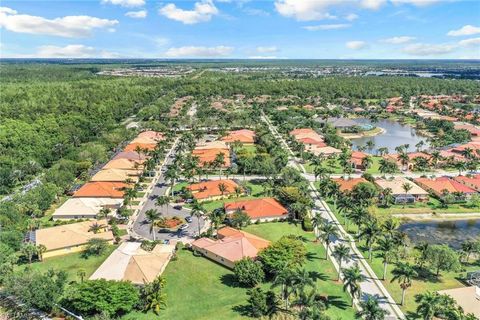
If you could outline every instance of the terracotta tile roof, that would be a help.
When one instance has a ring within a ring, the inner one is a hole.
[[[114,169],[133,170],[137,170],[142,168],[142,166],[140,162],[123,158],[124,159],[117,159],[111,160],[101,169]]]
[[[251,130],[245,129],[241,129],[243,130],[230,131],[228,135],[222,138],[221,137],[221,141],[228,143],[235,142],[233,141],[238,141],[244,143],[249,143],[253,144],[255,139],[255,132]]]
[[[420,178],[414,179],[415,182],[424,188],[429,189],[436,193],[436,194],[441,195],[443,190],[446,190],[451,193],[456,192],[460,192],[468,194],[475,193],[477,192],[475,190],[457,181],[447,177],[441,177],[434,179],[424,178]]]
[[[353,178],[345,180],[346,179],[340,178],[331,179],[340,185],[340,191],[344,192],[345,191],[352,191],[355,186],[360,183],[364,183],[368,182],[366,179],[362,178]]]
[[[291,131],[290,130],[290,135],[297,136],[295,135],[303,134],[307,134],[316,133],[313,129],[309,128],[298,128],[300,129],[295,129]]]
[[[112,160],[122,159],[133,160],[140,163],[144,163],[142,162],[149,158],[148,156],[142,153],[143,154],[140,154],[134,151],[124,151],[119,153],[112,158]]]
[[[127,151],[125,152],[132,151],[136,151],[134,150],[138,147],[137,146],[143,149],[152,150],[154,150],[156,146],[156,143],[151,144],[139,143],[131,143],[125,147],[123,151]]]
[[[146,137],[138,137],[134,139],[129,143],[131,144],[135,143],[144,144],[154,144],[156,145],[158,141],[152,138]]]
[[[114,239],[111,231],[107,230],[96,234],[88,231],[91,226],[95,222],[91,221],[86,221],[82,222],[76,223],[35,230],[35,244],[38,245],[42,244],[50,251],[74,246],[83,245],[87,243],[89,239],[95,238],[99,238],[111,241]],[[105,220],[97,221],[99,225],[109,226]]]
[[[303,137],[305,138],[297,138],[296,140],[302,143],[309,145],[314,145],[320,147],[325,147],[328,145],[322,141],[324,140],[319,140],[308,137]]]
[[[208,163],[213,162],[218,154],[224,153],[224,168],[231,166],[230,157],[230,152],[228,147],[225,148],[221,147],[214,147],[211,144],[207,146],[200,146],[196,148],[192,151],[192,155],[199,157],[199,166],[203,167]],[[226,146],[222,141],[221,143]]]
[[[273,198],[261,198],[259,199],[255,199],[225,203],[224,207],[226,212],[230,213],[238,209],[239,209],[247,213],[250,218],[254,219],[270,217],[283,217],[288,215],[288,211],[276,200]]]
[[[235,194],[235,188],[240,186],[232,180],[228,179],[229,180],[214,180],[197,183],[187,186],[187,190],[190,190],[192,193],[194,198],[199,200],[202,199],[209,199],[207,198],[222,196],[218,186],[222,183],[226,186],[226,190],[223,195]]]
[[[475,189],[479,190],[480,186],[480,174],[476,174],[478,175],[473,175],[472,177],[462,176],[458,176],[454,178],[457,181],[463,184],[470,186]]]
[[[124,189],[128,188],[128,184],[121,182],[88,182],[82,186],[79,190],[74,193],[73,197],[92,197],[115,198],[123,198],[124,194]]]
[[[201,238],[193,242],[191,246],[206,250],[222,258],[231,262],[235,262],[247,257],[255,258],[259,251],[269,246],[271,242],[246,232],[227,227],[219,230],[218,232],[219,240],[214,240],[206,238]]]
[[[454,129],[458,130],[462,130],[461,129],[469,131],[472,135],[479,136],[480,134],[480,130],[478,127],[471,124],[455,124]]]

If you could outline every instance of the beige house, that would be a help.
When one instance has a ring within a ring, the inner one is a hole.
[[[44,245],[48,250],[42,256],[46,258],[83,251],[87,243],[90,239],[97,238],[103,239],[112,244],[114,239],[106,220],[101,220],[96,222],[88,221],[82,222],[58,226],[36,230],[30,233],[30,241],[37,245]],[[89,230],[94,222],[104,226],[104,228],[95,234]]]
[[[113,198],[70,198],[64,203],[54,212],[52,216],[53,220],[85,219],[95,219],[102,209],[107,208],[114,212],[119,208],[120,208],[123,202],[123,199]]]
[[[460,307],[464,310],[465,314],[469,314],[470,313],[474,315],[480,320],[480,287],[476,286],[470,286],[468,287],[463,287],[451,289],[446,290],[438,291],[439,294],[444,294],[448,295],[453,298]]]
[[[379,179],[375,180],[375,184],[383,190],[389,188],[392,190],[392,194],[395,199],[396,203],[423,201],[428,200],[429,193],[413,182],[405,178],[401,177],[397,177],[390,179]],[[404,183],[410,185],[410,189],[407,193],[403,187]]]
[[[175,250],[175,245],[166,245],[160,244],[156,245],[152,251],[146,251],[141,248],[141,242],[124,242],[112,253],[92,275],[89,279],[92,280],[97,279],[101,279],[121,281],[130,281],[135,284],[141,285],[152,282],[158,276],[162,274],[169,262]]]
[[[98,171],[91,179],[91,181],[95,181],[118,182],[125,182],[129,180],[134,183],[138,181],[140,176],[142,172],[141,170],[129,170],[119,169],[109,168],[111,169],[106,169]]]

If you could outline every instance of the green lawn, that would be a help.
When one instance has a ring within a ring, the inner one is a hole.
[[[92,274],[115,249],[117,245],[111,245],[104,254],[97,256],[92,256],[88,258],[83,258],[81,252],[43,259],[45,260],[41,262],[33,262],[30,266],[33,270],[37,270],[41,272],[45,272],[51,269],[67,271],[69,280],[78,280],[77,271],[81,269],[85,270],[87,279]],[[20,269],[29,266],[25,264],[18,267]]]
[[[237,148],[239,149],[235,151],[238,153],[247,153],[255,155],[257,150],[256,146],[254,145],[244,145],[240,148]]]
[[[388,208],[378,208],[378,213],[383,215],[400,214],[430,213],[460,213],[477,212],[480,210],[479,208],[466,206],[465,204],[449,204],[447,208],[443,208],[439,200],[431,196],[427,202],[416,202],[412,204],[402,205],[394,205]]]
[[[324,161],[323,166],[324,167],[328,169],[330,169],[333,174],[343,174],[343,171],[337,159],[333,160],[328,160]],[[372,164],[371,167],[366,170],[366,172],[372,174],[376,174],[380,173],[379,169],[380,165],[380,161],[383,157],[375,156],[371,156],[372,160]],[[307,172],[312,174],[314,170],[314,166],[310,163],[312,162],[307,162],[304,166]]]
[[[163,274],[167,282],[166,291],[168,307],[157,316],[150,312],[146,313],[136,312],[123,317],[124,320],[168,319],[184,320],[191,319],[217,319],[221,320],[250,319],[239,312],[247,305],[246,289],[237,287],[233,283],[232,272],[228,269],[203,257],[194,256],[190,251],[183,250],[178,253],[178,260],[170,262]],[[306,270],[318,272],[320,277],[317,281],[317,287],[320,294],[335,298],[335,303],[326,311],[334,319],[354,319],[354,313],[350,305],[350,300],[347,294],[342,291],[342,286],[335,281],[336,273],[331,263],[323,260],[324,249],[320,244],[312,242],[313,236],[302,231],[300,227],[286,223],[266,223],[257,225],[250,225],[244,230],[273,241],[278,239],[283,235],[292,234],[306,236],[306,245],[311,255],[305,266]],[[270,288],[270,283],[265,283],[261,286],[266,289]]]
[[[380,173],[379,169],[380,165],[380,161],[382,158],[383,157],[375,156],[371,156],[372,160],[372,165],[366,171],[367,173],[374,174],[378,174]]]

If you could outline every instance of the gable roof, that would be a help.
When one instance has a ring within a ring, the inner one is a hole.
[[[143,154],[140,154],[135,151],[122,151],[113,157],[112,160],[123,159],[132,160],[141,163],[148,158],[150,158],[148,156],[142,153]]]
[[[278,201],[273,198],[261,198],[259,199],[254,199],[239,201],[232,202],[224,204],[225,211],[234,211],[239,209],[247,213],[249,217],[255,219],[265,217],[281,217],[287,215],[288,213],[287,209],[282,206]]]
[[[269,246],[271,242],[246,232],[227,227],[219,230],[218,232],[220,240],[214,240],[206,238],[201,238],[193,242],[192,246],[208,251],[226,260],[233,262],[241,260],[243,258],[248,257],[255,258],[259,251]]]
[[[464,176],[458,176],[454,177],[455,180],[463,184],[471,185],[475,188],[480,188],[480,174],[478,174],[470,177]]]
[[[75,246],[83,245],[93,238],[99,238],[111,241],[114,239],[111,231],[98,232],[97,234],[88,231],[91,225],[96,222],[88,221],[70,224],[35,230],[35,234],[34,241],[36,245],[43,245],[50,251]],[[106,220],[102,220],[97,222],[97,223],[108,227]]]
[[[143,166],[137,161],[131,160],[123,158],[121,159],[117,159],[111,160],[101,169],[114,169],[135,170],[139,170],[134,168],[138,167],[136,168],[140,168]]]
[[[152,139],[156,141],[159,141],[164,139],[164,135],[162,133],[150,130],[146,131],[144,131],[138,134],[137,138],[148,138]]]
[[[235,188],[239,186],[237,183],[232,180],[228,179],[222,180],[212,180],[188,185],[186,189],[191,191],[194,198],[197,199],[206,199],[212,197],[221,196],[221,193],[219,189],[219,185],[223,183],[226,187],[226,190],[223,195],[227,195],[235,193]]]
[[[123,151],[127,152],[130,151],[136,151],[134,150],[138,147],[137,146],[143,149],[152,150],[154,150],[156,146],[156,143],[144,143],[132,142],[125,147]]]
[[[227,136],[221,138],[220,140],[227,143],[237,141],[244,143],[254,143],[255,136],[255,132],[251,130],[245,129],[240,129],[242,130],[230,131]]]
[[[447,177],[441,177],[434,179],[424,178],[420,178],[414,179],[415,182],[433,191],[438,194],[442,194],[442,190],[446,190],[451,193],[455,192],[470,193],[475,193],[477,192],[473,189],[457,181]]]
[[[81,216],[95,216],[99,213],[102,208],[109,207],[115,207],[120,205],[123,203],[123,199],[107,198],[70,198],[65,202],[53,213],[52,217]]]
[[[78,190],[74,193],[73,197],[92,197],[115,198],[123,198],[125,188],[128,188],[130,186],[128,184],[121,182],[112,182],[96,181],[94,182],[88,182],[85,184]]]
[[[123,182],[130,179],[135,182],[140,178],[138,177],[142,172],[138,170],[132,170],[114,169],[110,169],[104,169],[97,172],[91,179],[91,181],[102,181],[119,182]]]

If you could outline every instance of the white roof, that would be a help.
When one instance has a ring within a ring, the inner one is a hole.
[[[375,180],[376,184],[383,189],[390,188],[393,195],[402,195],[406,194],[402,186],[404,183],[408,184],[412,187],[408,194],[413,195],[428,195],[428,192],[423,189],[419,186],[411,181],[405,178],[401,177],[396,177],[393,179],[379,179]]]
[[[107,207],[115,207],[120,205],[123,203],[123,199],[105,198],[71,198],[64,203],[54,212],[53,217],[54,218],[57,216],[95,216],[99,213],[102,208]]]

